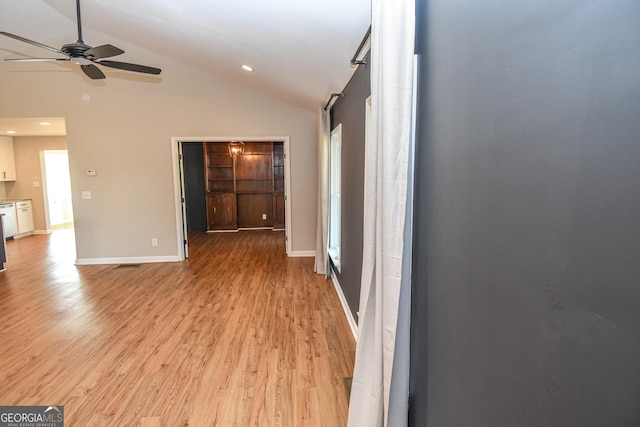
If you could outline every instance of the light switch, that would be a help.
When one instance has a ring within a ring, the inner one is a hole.
[[[33,187],[40,187],[40,182],[38,181],[33,181]]]
[[[87,176],[96,176],[96,170],[87,170],[86,172]]]
[[[82,191],[82,199],[90,199],[92,198],[91,191]]]

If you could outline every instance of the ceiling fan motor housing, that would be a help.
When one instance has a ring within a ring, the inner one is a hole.
[[[91,47],[81,42],[66,44],[62,46],[61,51],[68,55],[73,63],[81,65],[86,65],[91,64],[91,55],[86,55],[85,57],[85,52],[91,48]]]
[[[61,51],[70,56],[84,56],[84,53],[91,48],[91,47],[81,42],[72,43],[66,44],[62,46]]]

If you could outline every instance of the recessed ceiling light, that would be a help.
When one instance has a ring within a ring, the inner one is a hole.
[[[16,134],[16,131],[12,130],[9,130],[5,133],[10,134]]]
[[[39,124],[44,126],[48,126],[52,124],[51,123],[44,121],[42,122],[39,123]]]
[[[242,65],[242,67],[245,71],[249,72],[253,72],[254,71],[252,67],[248,65]]]

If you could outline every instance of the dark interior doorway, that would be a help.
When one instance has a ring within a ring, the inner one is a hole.
[[[183,142],[182,147],[184,174],[185,199],[187,219],[187,231],[207,231],[206,194],[205,181],[203,142]]]

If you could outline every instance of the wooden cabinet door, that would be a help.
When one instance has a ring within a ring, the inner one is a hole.
[[[285,229],[285,197],[284,193],[274,193],[273,198],[273,229]]]
[[[208,193],[207,198],[207,204],[208,222],[209,230],[229,230],[237,228],[236,207],[236,197],[234,193]]]
[[[208,230],[212,230],[216,229],[216,226],[221,222],[220,218],[221,210],[221,201],[220,194],[212,193],[207,193],[206,201]]]

